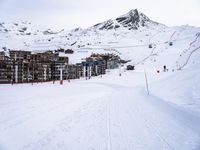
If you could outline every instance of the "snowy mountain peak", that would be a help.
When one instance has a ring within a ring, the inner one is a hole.
[[[127,14],[121,16],[116,19],[118,23],[119,23],[124,27],[130,29],[128,30],[137,29],[141,26],[147,26],[148,21],[149,22],[153,23],[154,22],[150,20],[147,16],[142,13],[138,12],[138,10],[136,9],[132,9],[134,10],[130,10]]]
[[[106,21],[102,23],[96,24],[96,25],[92,27],[94,27],[100,30],[109,30],[116,29],[122,27],[123,27],[129,30],[136,30],[141,26],[148,26],[148,23],[155,24],[153,25],[159,24],[155,22],[150,20],[147,16],[142,13],[141,13],[136,9],[132,9],[127,13],[115,19],[111,19]]]
[[[139,13],[137,9],[133,9],[131,10],[127,13],[127,14],[131,16],[138,15]]]

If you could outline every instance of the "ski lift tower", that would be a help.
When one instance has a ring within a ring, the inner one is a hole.
[[[122,65],[120,61],[119,63],[119,76],[123,75],[122,74]]]
[[[14,63],[15,61],[15,83],[18,83],[18,68],[16,55],[15,53]]]
[[[63,85],[63,70],[65,69],[65,65],[60,65],[58,68],[60,72],[60,85]]]

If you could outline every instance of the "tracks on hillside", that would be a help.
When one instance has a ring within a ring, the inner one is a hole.
[[[200,46],[197,46],[195,43],[199,42],[197,41],[200,40],[200,33],[197,33],[195,39],[191,42],[190,43],[188,48],[184,51],[183,52],[180,56],[180,58],[185,56],[186,58],[185,59],[183,63],[178,67],[178,70],[180,70],[184,68],[188,63],[191,57],[196,51],[200,50]],[[192,48],[195,47],[197,48]],[[186,56],[184,55],[188,55]]]

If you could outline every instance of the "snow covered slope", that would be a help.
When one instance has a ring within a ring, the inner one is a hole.
[[[65,81],[63,86],[51,83],[38,84],[0,85],[0,150],[33,150],[37,149],[44,150],[87,150],[91,149],[102,150],[134,150],[147,150],[151,149],[156,150],[199,150],[200,146],[200,130],[199,126],[200,122],[200,94],[199,96],[200,87],[196,84],[200,82],[199,75],[199,65],[192,69],[187,68],[183,71],[175,72],[167,72],[158,74],[147,69],[147,74],[149,83],[150,95],[146,95],[144,73],[138,70],[127,72],[123,72],[121,77],[118,69],[112,71],[102,77],[96,77],[89,80],[80,79],[69,82]]]
[[[64,30],[58,31],[60,32],[55,32],[42,26],[35,26],[30,23],[30,22],[25,21],[23,22],[19,22],[9,23],[1,22],[0,25],[0,39],[1,43],[0,45],[1,49],[5,50],[6,47],[6,49],[27,50],[30,44],[31,43],[37,39],[40,39],[47,38],[51,35],[56,35],[62,32],[64,32]]]
[[[1,23],[0,28],[0,35],[1,43],[0,47],[5,47],[8,49],[19,49],[35,51],[55,50],[59,48],[72,49],[76,52],[70,55],[69,56],[71,63],[75,63],[88,56],[92,53],[106,53],[110,52],[118,54],[123,58],[132,61],[131,63],[135,65],[144,64],[155,69],[161,68],[164,64],[170,69],[180,69],[184,67],[193,53],[199,52],[200,40],[200,28],[188,26],[169,27],[151,20],[147,16],[135,9],[128,12],[128,13],[114,19],[110,19],[104,22],[95,25],[87,29],[76,28],[76,29],[69,31],[62,30],[58,32],[54,32],[49,29],[47,29],[36,27],[27,22],[10,24]],[[153,48],[148,48],[150,44]],[[194,63],[199,60],[195,59]]]
[[[54,32],[50,30],[38,30],[29,23],[9,24],[0,24],[1,47],[6,47],[11,49],[38,50],[54,50],[58,48],[72,48],[75,52],[69,55],[70,62],[74,63],[93,53],[105,53],[110,52],[118,54],[125,59],[132,60],[128,63],[136,65],[136,70],[132,71],[125,71],[123,67],[113,70],[107,70],[107,74],[100,77],[95,77],[89,80],[83,78],[69,82],[64,81],[64,85],[49,83],[5,85],[0,85],[0,150],[90,150],[161,150],[200,150],[200,88],[199,84],[200,80],[199,76],[200,72],[200,28],[188,26],[170,27],[152,21],[143,14],[135,10],[131,10],[130,12],[116,19],[112,19],[96,25],[87,29],[82,29],[78,28],[68,32],[63,30],[59,32]],[[146,92],[144,73],[144,68],[146,69],[149,86],[150,96]],[[165,64],[168,70],[166,73],[162,71]],[[120,72],[123,76],[118,76]],[[156,72],[160,69],[160,73]]]

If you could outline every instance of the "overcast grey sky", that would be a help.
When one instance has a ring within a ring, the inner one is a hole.
[[[187,24],[200,27],[200,0],[0,0],[0,22],[6,21],[7,22],[22,21],[26,20],[31,22],[37,25],[46,25],[50,27],[57,28],[61,28],[72,29],[78,27],[86,28],[91,26],[99,22],[101,22],[111,18],[114,18],[126,13],[132,9],[137,9],[147,15],[151,19],[158,22],[165,24],[169,26],[183,25]]]

